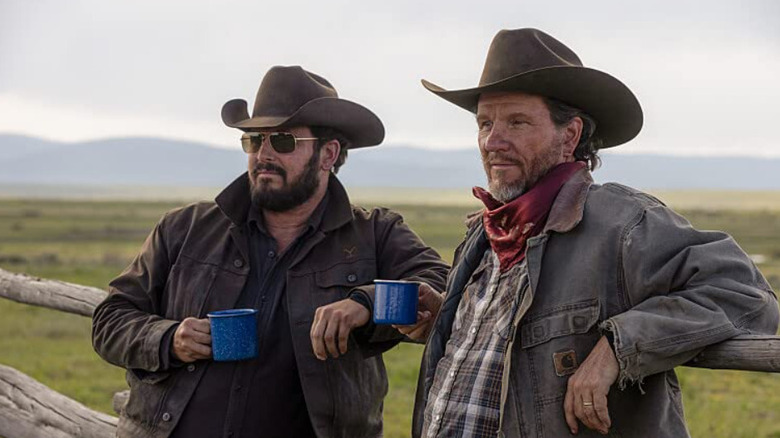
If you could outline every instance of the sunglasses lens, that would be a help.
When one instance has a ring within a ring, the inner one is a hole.
[[[296,144],[296,140],[294,135],[289,133],[275,133],[270,136],[270,141],[271,145],[276,152],[281,153],[290,153],[294,151]]]
[[[264,135],[262,134],[256,134],[252,135],[248,134],[243,134],[241,138],[242,147],[245,152],[251,154],[257,153],[259,151],[263,141]]]

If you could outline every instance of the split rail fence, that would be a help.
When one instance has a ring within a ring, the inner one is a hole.
[[[117,424],[117,418],[91,409],[49,388],[30,377],[10,367],[0,364],[0,436],[7,438],[93,438],[114,436]],[[106,292],[100,289],[60,281],[43,279],[10,272],[0,269],[0,296],[17,302],[90,317],[95,308],[106,296]],[[780,373],[780,336],[740,336],[706,348],[685,366],[715,369],[731,369]],[[114,394],[113,408],[119,414],[127,399],[128,390]]]

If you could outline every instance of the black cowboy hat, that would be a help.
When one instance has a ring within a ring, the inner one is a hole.
[[[488,92],[522,92],[552,98],[585,111],[597,121],[595,134],[603,140],[605,148],[620,145],[634,138],[640,132],[643,122],[643,113],[637,98],[621,81],[606,73],[583,66],[578,56],[569,48],[551,36],[537,29],[519,29],[515,30],[502,30],[493,38],[478,87],[458,90],[447,90],[423,79],[422,83],[425,88],[444,99],[476,114],[480,94]]]
[[[351,141],[350,149],[380,144],[384,138],[384,127],[379,118],[367,108],[353,102],[339,98],[335,88],[325,79],[298,66],[275,66],[270,69],[263,78],[257,93],[251,119],[249,115],[247,102],[242,99],[231,100],[224,104],[221,112],[223,121],[227,126],[247,131],[262,128],[287,128],[297,126],[324,126],[338,129]]]

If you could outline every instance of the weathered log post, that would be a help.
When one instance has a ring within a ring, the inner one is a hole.
[[[117,418],[93,410],[49,388],[26,375],[10,367],[0,365],[0,436],[12,438],[104,438],[114,436],[117,425]]]
[[[112,400],[112,406],[114,410],[117,414],[121,414],[129,398],[130,390],[126,390],[115,393]]]

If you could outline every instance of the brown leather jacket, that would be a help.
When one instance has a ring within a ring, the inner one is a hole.
[[[248,179],[245,173],[229,186],[212,202],[197,203],[167,213],[148,237],[140,253],[124,272],[110,283],[109,295],[96,309],[93,316],[93,345],[98,354],[110,363],[126,368],[131,395],[119,421],[118,436],[167,437],[174,428],[201,378],[204,368],[200,361],[177,368],[164,369],[160,356],[167,354],[167,346],[161,347],[161,338],[170,327],[187,317],[204,317],[209,311],[232,308],[243,288],[249,274],[248,239],[245,224],[250,203]],[[442,291],[449,267],[405,225],[400,215],[386,209],[364,210],[350,205],[346,192],[333,175],[329,182],[329,202],[319,229],[304,245],[287,273],[285,294],[296,359],[311,421],[318,437],[353,437],[380,436],[382,432],[382,403],[388,385],[381,353],[397,344],[400,335],[392,328],[368,326],[354,332],[346,355],[323,362],[316,359],[312,350],[309,334],[315,308],[346,298],[356,288],[373,297],[373,280],[377,278],[423,281]]]

